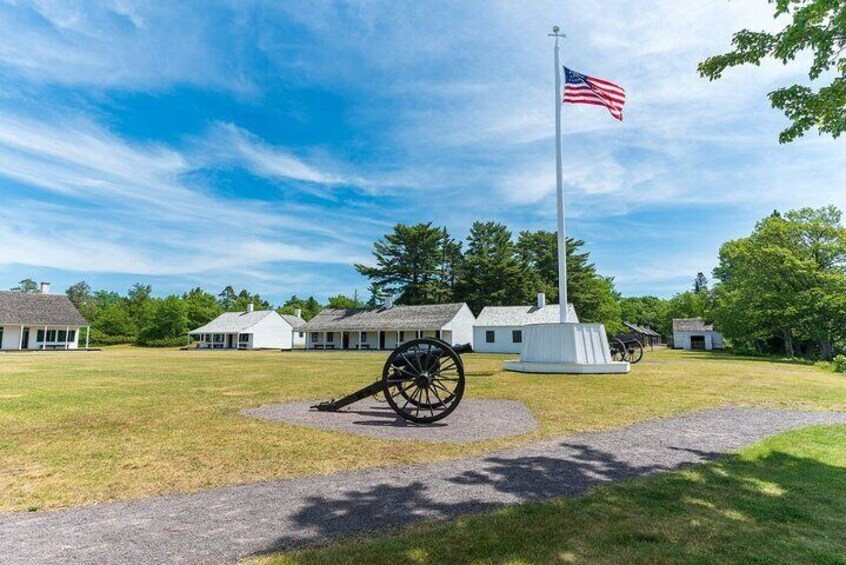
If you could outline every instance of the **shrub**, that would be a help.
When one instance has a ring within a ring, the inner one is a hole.
[[[846,355],[840,354],[835,357],[832,361],[832,365],[835,372],[842,373],[846,373]]]
[[[145,347],[172,347],[185,346],[188,342],[186,336],[182,336],[178,337],[174,337],[157,339],[146,339],[138,338],[137,345]]]

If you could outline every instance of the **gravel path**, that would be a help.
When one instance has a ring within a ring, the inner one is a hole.
[[[826,423],[846,423],[846,412],[795,412],[748,409],[721,409],[643,423],[617,430],[578,435],[479,456],[437,463],[341,473],[333,475],[219,488],[192,494],[160,496],[137,501],[111,503],[54,512],[0,514],[0,563],[92,563],[233,562],[243,557],[367,531],[391,528],[427,518],[444,518],[530,500],[579,495],[598,483],[652,474],[707,460],[785,430]]]
[[[274,404],[243,410],[242,415],[258,418],[266,421],[308,426],[326,430],[357,434],[391,440],[410,440],[455,443],[465,443],[498,437],[518,435],[530,432],[537,428],[537,423],[531,412],[523,403],[511,400],[470,399],[462,401],[459,407],[446,419],[427,425],[416,424],[402,419],[385,403],[380,403],[367,399],[339,412],[318,412],[309,408],[317,402],[297,402],[282,404]]]

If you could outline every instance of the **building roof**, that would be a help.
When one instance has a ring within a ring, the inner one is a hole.
[[[539,309],[536,305],[526,306],[490,306],[483,308],[476,321],[475,325],[488,327],[505,326],[521,326],[542,323],[554,323],[560,320],[559,304],[551,304]],[[572,304],[568,304],[568,316],[571,321],[578,321],[578,317]]]
[[[288,314],[281,314],[281,317],[286,321],[293,327],[291,328],[297,329],[306,324],[305,320],[296,316]]]
[[[29,325],[84,326],[89,324],[66,295],[60,294],[25,293],[12,291],[0,291],[0,326],[5,324],[18,325]]]
[[[702,318],[685,318],[681,319],[673,319],[673,332],[709,332],[714,330],[713,324],[709,324]]]
[[[660,337],[660,335],[649,327],[633,324],[628,322],[624,322],[624,325],[633,331],[644,335],[656,337]]]
[[[273,310],[258,310],[251,312],[230,312],[224,313],[205,325],[189,332],[189,334],[214,333],[235,333],[242,332],[271,315],[279,315]]]
[[[465,304],[460,302],[451,304],[405,306],[397,304],[391,308],[381,308],[373,310],[357,309],[324,309],[301,328],[304,331],[367,331],[390,330],[437,330],[450,323]]]

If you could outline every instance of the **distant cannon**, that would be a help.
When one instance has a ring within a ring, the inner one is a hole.
[[[625,361],[635,365],[642,359],[644,352],[642,344],[636,339],[632,339],[622,340],[617,338],[613,338],[609,342],[611,356],[614,361]]]
[[[381,392],[396,414],[407,420],[418,423],[430,423],[443,419],[458,407],[463,395],[465,386],[465,376],[463,362],[460,354],[472,351],[472,345],[450,346],[447,342],[434,338],[422,338],[403,343],[392,352],[383,366],[382,377],[373,383],[340,399],[322,402],[311,407],[319,411],[333,412],[360,400]]]

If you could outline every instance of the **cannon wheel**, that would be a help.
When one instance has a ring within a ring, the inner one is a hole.
[[[443,341],[431,338],[421,338],[404,343],[393,351],[384,365],[382,379],[385,397],[390,406],[398,415],[407,420],[419,423],[431,423],[446,417],[458,406],[463,395],[465,383],[465,377],[462,359],[452,348]]]
[[[634,340],[626,342],[625,347],[625,360],[633,364],[638,363],[642,358],[644,354],[644,350],[642,344],[637,340]]]
[[[616,338],[612,338],[609,342],[609,346],[611,355],[613,361],[620,362],[625,361],[627,356],[627,350],[626,346],[620,339]]]

